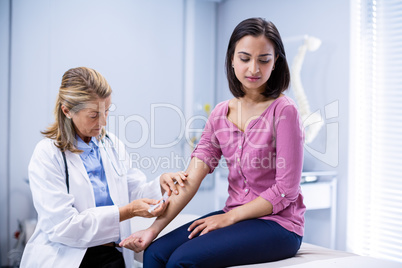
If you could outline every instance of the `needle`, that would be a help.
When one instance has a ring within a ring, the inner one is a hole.
[[[169,196],[168,195],[166,191],[165,194],[163,196],[162,200],[155,205],[151,205],[149,209],[148,210],[149,214],[150,213],[160,206],[163,203],[167,200]]]

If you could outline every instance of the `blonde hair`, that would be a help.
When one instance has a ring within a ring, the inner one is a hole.
[[[76,141],[76,132],[72,120],[66,117],[62,110],[63,105],[71,112],[75,113],[85,108],[87,103],[96,99],[97,98],[106,98],[110,96],[112,92],[111,88],[105,78],[95,70],[84,67],[79,67],[70,69],[64,73],[58,95],[54,111],[55,122],[48,127],[47,130],[40,132],[46,137],[54,140],[57,147],[63,152],[68,150],[74,153],[80,153],[81,151],[75,147]],[[99,138],[103,138],[105,134],[105,130],[103,127]]]

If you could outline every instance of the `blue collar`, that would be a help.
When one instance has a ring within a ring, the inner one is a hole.
[[[94,150],[98,150],[99,146],[99,141],[94,137],[93,136],[88,144],[83,141],[78,135],[76,135],[77,145],[76,147],[80,150],[84,151],[83,152],[80,156],[82,157],[80,158],[86,159],[90,153]]]

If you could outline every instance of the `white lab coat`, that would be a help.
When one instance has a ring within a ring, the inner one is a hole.
[[[79,267],[87,248],[123,239],[131,234],[129,220],[119,223],[119,212],[118,207],[128,204],[130,201],[144,197],[158,199],[162,198],[158,178],[150,182],[146,182],[146,176],[136,168],[130,168],[130,160],[123,144],[113,135],[108,134],[113,143],[108,138],[104,138],[105,144],[99,143],[101,156],[105,171],[111,197],[115,206],[96,207],[93,189],[85,168],[79,155],[66,151],[66,157],[68,166],[70,190],[67,194],[64,160],[60,151],[54,144],[54,140],[44,139],[37,144],[29,165],[29,180],[35,208],[38,214],[38,222],[35,230],[25,248],[20,267],[38,267],[42,268],[51,267]],[[123,255],[127,267],[132,267],[133,259],[133,251],[123,248]],[[110,159],[117,165],[118,161],[117,156],[121,161],[119,173],[124,175],[120,177],[114,169]],[[116,150],[112,150],[112,145],[116,145]],[[108,151],[106,155],[105,146]]]

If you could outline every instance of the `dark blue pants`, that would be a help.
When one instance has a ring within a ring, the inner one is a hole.
[[[186,231],[192,222],[186,224],[167,234],[153,242],[147,249],[144,254],[144,268],[169,267],[225,267],[239,265],[251,264],[275,261],[291,257],[295,255],[299,249],[302,241],[302,237],[294,233],[287,230],[275,222],[267,220],[255,219],[242,221],[227,227],[212,231],[204,235],[188,239],[190,232]],[[225,213],[222,211],[216,211],[201,218],[219,214]]]

